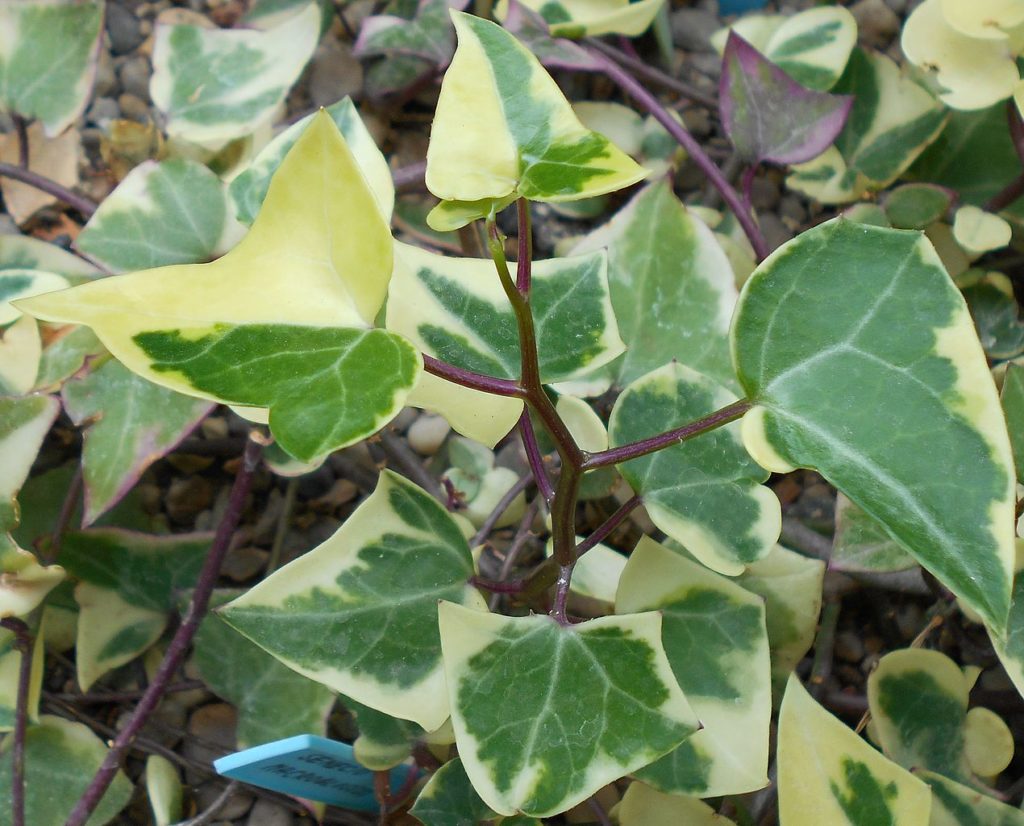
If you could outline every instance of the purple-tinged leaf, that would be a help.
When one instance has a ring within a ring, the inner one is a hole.
[[[568,39],[553,37],[550,33],[548,24],[541,15],[516,0],[509,0],[506,16],[502,22],[503,27],[525,45],[540,61],[548,69],[565,69],[581,71],[598,71],[602,66],[580,46]]]
[[[83,523],[86,527],[119,501],[131,488],[150,464],[161,458],[181,441],[213,407],[210,402],[185,396],[142,379],[130,372],[117,361],[112,360],[84,377],[68,381],[64,386],[62,394],[66,410],[77,426],[88,425],[84,435],[83,472],[85,491],[85,508]]]
[[[449,8],[463,10],[468,4],[468,0],[420,0],[414,16],[410,19],[392,15],[376,15],[365,19],[353,49],[357,58],[385,55],[402,55],[420,58],[438,66],[446,66],[451,60],[455,47],[455,34],[449,15]]]
[[[769,161],[781,164],[803,163],[815,158],[827,149],[842,130],[853,103],[853,97],[833,95],[809,89],[799,84],[734,32],[730,32],[723,57],[723,67],[720,83],[720,113],[726,132],[740,156],[751,164]]]

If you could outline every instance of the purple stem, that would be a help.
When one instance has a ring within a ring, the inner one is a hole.
[[[744,399],[733,403],[700,419],[661,434],[589,455],[583,465],[584,471],[619,463],[649,454],[717,428],[741,417],[754,406],[750,402]]]
[[[576,546],[576,555],[577,559],[604,540],[609,534],[617,528],[642,501],[640,495],[635,495],[624,503],[603,523],[596,528],[590,535]]]
[[[1016,151],[1021,162],[1024,163],[1024,121],[1022,121],[1020,112],[1015,100],[1012,97],[1007,103],[1007,117],[1010,134]]]
[[[568,565],[560,565],[555,585],[556,589],[551,612],[551,616],[561,625],[566,626],[570,624],[566,610],[573,569],[575,565],[575,561]]]
[[[494,395],[517,397],[524,397],[524,392],[516,381],[487,376],[457,367],[428,355],[423,354],[424,370],[434,375],[465,387]]]
[[[225,556],[241,515],[263,447],[263,439],[253,432],[247,441],[241,464],[232,486],[227,507],[221,519],[208,555],[196,583],[189,609],[171,641],[153,679],[124,727],[117,736],[98,771],[68,817],[65,826],[83,826],[97,807],[115,776],[127,752],[151,713],[155,710],[172,678],[180,666],[205,614]]]
[[[546,471],[544,461],[530,417],[529,410],[525,405],[519,421],[519,427],[522,441],[533,476],[539,490],[549,508],[555,493]]]
[[[47,561],[54,562],[58,559],[65,535],[70,525],[72,518],[81,498],[83,487],[83,470],[80,463],[70,483],[54,526],[49,549],[47,555]]]
[[[29,169],[30,163],[30,152],[27,122],[23,117],[17,114],[13,114],[12,117],[18,142],[19,154],[19,164],[22,169]]]
[[[718,112],[718,103],[715,98],[665,73],[641,60],[635,58],[597,39],[586,39],[586,45],[618,63],[640,77],[657,84],[680,95],[681,97],[708,107],[713,114]]]
[[[532,248],[531,220],[529,202],[526,198],[520,198],[517,202],[518,230],[518,247],[517,278],[516,285],[521,295],[528,296],[531,287]]]
[[[501,581],[475,575],[470,577],[468,581],[470,585],[495,593],[506,594],[516,594],[522,592],[525,586],[523,580],[509,580]]]
[[[426,161],[416,163],[396,169],[392,172],[393,183],[396,190],[405,190],[422,189],[425,184]]]
[[[28,698],[30,691],[33,640],[27,624],[21,619],[11,617],[0,620],[0,625],[13,633],[15,638],[13,647],[20,653],[15,715],[15,725],[13,735],[11,788],[12,813],[12,826],[26,826],[24,789],[25,747],[28,712]]]
[[[685,150],[719,192],[726,203],[733,212],[748,238],[759,262],[770,254],[770,249],[753,216],[745,207],[741,198],[717,166],[708,156],[698,142],[682,125],[671,116],[661,103],[624,69],[595,49],[591,48],[587,50],[595,60],[601,63],[604,73],[654,117]]]
[[[760,164],[754,163],[749,165],[743,174],[741,184],[744,206],[751,215],[756,215],[752,201],[752,189],[758,168]]]
[[[532,474],[528,473],[523,476],[503,495],[479,529],[469,541],[470,548],[475,548],[487,539],[501,515],[505,512],[519,494],[523,492],[533,480]]]
[[[28,169],[24,169],[16,165],[0,162],[0,177],[7,177],[21,182],[52,195],[75,209],[87,219],[96,211],[97,205],[91,200],[74,192],[54,181]]]

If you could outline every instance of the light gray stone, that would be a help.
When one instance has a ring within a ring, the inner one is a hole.
[[[123,63],[118,71],[122,91],[133,95],[146,102],[150,101],[149,84],[152,71],[149,60],[144,56],[139,55],[130,58]]]
[[[144,36],[140,28],[138,19],[134,13],[120,3],[107,3],[106,28],[112,53],[116,55],[131,53],[143,42]]]
[[[247,826],[292,826],[294,819],[292,813],[285,808],[274,802],[264,799],[259,799],[255,803],[246,822]]]

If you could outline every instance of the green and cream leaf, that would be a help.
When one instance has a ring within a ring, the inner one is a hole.
[[[0,732],[9,732],[15,730],[18,703],[19,679],[22,655],[15,644],[16,638],[13,632],[4,628],[0,630]],[[44,665],[44,633],[38,628],[33,639],[28,693],[26,702],[28,721],[38,723],[38,712]]]
[[[121,499],[138,480],[146,468],[176,446],[213,407],[210,403],[174,392],[136,376],[117,361],[111,360],[85,376],[65,383],[62,392],[65,410],[76,425],[84,428],[82,462],[85,505],[83,525],[87,526]]]
[[[552,202],[571,201],[615,191],[644,179],[647,172],[604,137],[583,127],[559,88],[537,60],[515,37],[488,20],[452,11],[460,45],[443,80],[427,153],[426,186],[444,202],[455,202],[455,211],[443,203],[428,221],[437,229],[455,229],[519,197]],[[471,123],[464,118],[467,111],[475,113]]]
[[[914,567],[917,563],[901,544],[892,538],[883,526],[843,495],[838,494],[835,517],[835,532],[830,563],[835,569],[845,571],[867,571],[886,572],[906,570]]]
[[[771,674],[764,602],[760,597],[643,536],[622,573],[616,598],[616,613],[658,611],[662,616],[662,642],[676,678],[702,724],[702,729],[666,756],[634,773],[638,778],[664,792],[710,797],[753,791],[767,785],[769,730],[772,707]]]
[[[310,2],[303,10],[287,18],[269,30],[204,28],[192,25],[157,25],[154,35],[153,59],[154,71],[150,84],[150,93],[154,102],[167,118],[166,127],[168,135],[218,148],[233,139],[249,135],[259,126],[269,122],[314,51],[320,36],[321,12],[318,3]]]
[[[23,397],[0,397],[0,465],[3,469],[0,475],[0,532],[10,531],[18,524],[19,516],[16,495],[26,480],[45,437],[60,411],[60,405],[56,397],[41,395]]]
[[[572,38],[593,37],[609,34],[617,34],[633,37],[639,36],[647,30],[658,13],[665,4],[665,0],[519,0],[526,7],[538,13],[547,23],[552,36]],[[499,0],[495,13],[498,19],[504,21],[508,13],[509,0]]]
[[[146,792],[154,819],[154,826],[169,826],[180,821],[183,813],[183,789],[178,770],[168,759],[160,755],[153,754],[146,758],[145,777]]]
[[[921,770],[917,775],[932,788],[932,810],[929,826],[1024,826],[1024,812],[976,790],[935,773]]]
[[[275,174],[263,208],[248,235],[230,253],[212,263],[164,267],[98,280],[69,290],[20,301],[18,306],[46,320],[88,324],[113,354],[132,371],[166,388],[213,401],[269,409],[270,428],[284,449],[304,462],[367,437],[397,415],[422,366],[418,352],[400,336],[370,328],[384,300],[392,268],[391,236],[375,198],[330,116],[321,112],[298,139]]]
[[[65,571],[60,565],[41,565],[34,554],[19,547],[8,533],[0,533],[0,618],[23,617],[38,607],[50,592],[65,579]]]
[[[738,575],[747,564],[765,556],[774,546],[781,528],[781,509],[774,492],[761,484],[769,476],[748,456],[742,444],[738,425],[730,425],[696,439],[677,444],[650,455],[617,465],[621,473],[640,496],[654,524],[711,568],[727,575]],[[611,413],[609,431],[612,447],[643,439],[703,417],[736,401],[735,395],[720,384],[680,364],[671,363],[634,381],[622,392]]]
[[[444,601],[439,612],[442,645],[454,727],[464,768],[484,802],[499,814],[544,817],[562,811],[586,799],[604,785],[647,764],[678,745],[698,728],[696,717],[676,683],[661,643],[661,617],[655,613],[603,618],[567,627],[543,615],[515,618],[481,613]],[[494,697],[511,693],[517,698],[514,704],[495,704]],[[557,689],[572,685],[572,692]]]
[[[294,670],[379,711],[416,722],[429,731],[438,728],[449,715],[437,622],[438,599],[449,599],[483,611],[483,599],[466,581],[474,573],[471,554],[460,528],[439,503],[421,489],[390,472],[383,473],[375,491],[328,541],[281,569],[220,611],[222,617],[233,627]]]
[[[189,264],[209,261],[237,242],[240,228],[230,219],[226,189],[218,177],[202,164],[184,159],[175,159],[161,162],[147,161],[135,167],[98,208],[76,240],[76,248],[117,273],[178,264]]]
[[[731,265],[712,231],[677,199],[666,182],[648,185],[612,218],[573,248],[574,255],[607,247],[609,288],[619,332],[626,345],[626,352],[611,366],[617,386],[624,386],[673,359],[730,387],[735,384],[728,348],[728,329],[737,294]]]
[[[327,688],[289,668],[236,631],[216,613],[212,613],[203,620],[195,639],[192,663],[209,689],[234,706],[238,710],[237,743],[239,748],[246,748],[301,734],[325,734],[327,717],[336,695]],[[226,602],[226,594],[220,593],[214,597],[214,605]]]
[[[780,714],[778,741],[778,785],[780,821],[788,826],[819,826],[823,823],[848,824],[852,826],[879,826],[884,823],[905,826],[928,826],[932,798],[927,786],[907,771],[883,756],[813,700],[794,674],[787,686]]]
[[[618,822],[623,826],[678,826],[682,824],[689,826],[726,826],[735,822],[718,814],[707,804],[695,797],[663,793],[642,782],[635,782],[630,784],[617,808]]]
[[[0,4],[0,106],[0,110],[16,114],[28,120],[34,119],[41,122],[48,137],[56,136],[75,121],[87,105],[95,73],[103,31],[104,0],[87,0],[75,3],[29,1]]]
[[[876,520],[926,567],[999,630],[1005,626],[1012,577],[1014,484],[1010,446],[995,389],[967,308],[930,244],[920,234],[879,228],[837,220],[807,231],[766,258],[744,287],[732,330],[734,363],[743,388],[756,405],[742,420],[743,443],[762,466],[777,472],[800,466],[815,468]],[[842,375],[842,404],[829,403],[831,388]],[[949,468],[956,468],[957,484],[951,484]]]
[[[391,172],[386,160],[376,145],[350,98],[346,97],[324,110],[329,114],[348,145],[357,164],[377,200],[385,220],[389,222],[394,208],[395,195]],[[229,189],[238,220],[247,225],[252,224],[267,193],[273,175],[288,152],[316,115],[310,114],[284,130],[262,149],[245,170],[232,180]]]
[[[447,762],[437,770],[420,793],[409,812],[426,826],[463,826],[467,823],[474,823],[494,817],[495,813],[483,801],[476,792],[466,772],[461,759],[457,757]]]

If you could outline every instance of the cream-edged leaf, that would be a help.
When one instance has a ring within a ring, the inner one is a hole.
[[[7,533],[0,533],[0,618],[25,616],[35,609],[51,591],[64,580],[65,572],[60,565],[41,565],[34,554],[19,547]]]
[[[781,527],[780,504],[772,491],[761,484],[769,475],[744,452],[738,425],[729,425],[696,439],[679,443],[653,454],[617,465],[620,471],[641,498],[653,522],[710,568],[732,576],[741,573],[746,565],[766,555],[776,543]],[[623,391],[612,410],[609,429],[611,445],[617,446],[643,439],[696,420],[736,401],[735,394],[707,377],[677,363],[671,363],[636,380]]]
[[[167,758],[157,754],[152,754],[146,758],[145,775],[146,790],[154,820],[155,826],[170,826],[181,819],[183,808],[183,789],[178,770]]]
[[[30,392],[36,385],[42,354],[42,343],[39,326],[32,317],[24,315],[5,329],[0,337],[0,392],[6,395],[21,396]],[[0,511],[4,507],[0,503]]]
[[[56,826],[63,823],[101,765],[107,753],[107,746],[86,725],[50,715],[42,715],[38,725],[30,726],[26,734],[25,747],[25,822],[38,826]],[[134,787],[119,769],[88,822],[97,826],[110,822],[128,803]],[[13,811],[11,774],[13,760],[7,758],[14,738],[6,738],[3,744],[4,757],[0,761],[0,811],[5,815]]]
[[[495,813],[480,799],[467,775],[461,759],[457,757],[446,763],[437,770],[420,793],[409,813],[426,826],[463,826],[493,817]]]
[[[662,616],[662,642],[677,680],[702,724],[702,729],[669,754],[635,773],[638,778],[662,791],[707,797],[749,792],[767,785],[769,730],[772,706],[770,660],[763,599],[644,536],[630,557],[620,581],[616,599],[616,613],[658,611]]]
[[[971,770],[974,774],[984,778],[993,778],[1005,770],[1012,761],[1015,750],[1014,736],[1004,719],[990,709],[977,706],[968,710],[964,723],[964,753]]]
[[[390,14],[372,15],[364,20],[353,48],[354,55],[361,58],[377,56],[409,56],[421,58],[433,65],[444,66],[450,61],[455,47],[455,36],[448,9],[463,10],[468,4],[468,0],[419,0],[411,19]]]
[[[234,628],[298,672],[379,711],[416,722],[429,731],[438,728],[449,714],[437,624],[438,599],[448,599],[482,610],[483,600],[466,582],[473,573],[472,557],[460,528],[439,503],[421,489],[390,472],[383,473],[375,491],[324,544],[292,562],[221,610],[221,616]]]
[[[1024,826],[1024,812],[974,789],[932,772],[922,771],[917,775],[930,786],[932,793],[932,811],[928,826]]]
[[[330,115],[320,113],[298,139],[278,169],[254,227],[229,254],[209,264],[163,267],[95,281],[69,290],[23,300],[18,307],[46,320],[88,324],[113,354],[133,372],[173,390],[214,401],[270,409],[270,428],[283,447],[299,459],[309,460],[372,434],[398,413],[422,366],[418,352],[400,336],[370,328],[386,294],[392,266],[391,236],[376,201]]]
[[[69,286],[67,279],[60,275],[43,271],[26,269],[4,268],[0,270],[0,325],[7,325],[15,321],[23,314],[10,302],[42,293],[63,289]]]
[[[1010,363],[1004,376],[1001,394],[1001,402],[1013,451],[1014,463],[1016,470],[1018,483],[1024,482],[1024,365]]]
[[[150,84],[150,93],[155,104],[166,115],[168,135],[199,143],[220,146],[233,139],[249,135],[257,126],[269,122],[311,56],[320,35],[321,12],[318,3],[310,2],[305,8],[269,30],[204,28],[192,25],[157,25],[154,34],[153,61],[154,71]]]
[[[778,785],[780,821],[788,826],[820,826],[824,824],[848,824],[852,826],[878,826],[883,823],[904,826],[928,826],[932,799],[927,786],[907,771],[886,758],[815,702],[794,674],[789,678],[780,713],[778,741]]]
[[[421,727],[409,721],[396,718],[359,703],[348,697],[342,697],[341,701],[348,711],[355,716],[359,733],[353,744],[354,757],[361,765],[374,771],[384,771],[395,767],[409,758],[417,741],[424,739],[425,733]],[[455,739],[453,734],[449,743]]]
[[[990,251],[999,249],[1009,244],[1012,233],[1011,227],[1003,218],[971,205],[964,205],[957,210],[954,217],[953,231],[956,241],[972,259]]]
[[[0,532],[11,531],[19,521],[16,495],[27,478],[44,439],[60,410],[60,404],[55,397],[42,395],[34,395],[23,397],[0,397],[0,492]]]
[[[618,34],[636,38],[647,30],[660,10],[665,4],[665,0],[520,0],[524,6],[538,12],[547,23],[553,36],[570,38],[593,37],[608,34]],[[503,22],[508,14],[508,0],[500,0],[496,10],[496,17]]]
[[[612,366],[618,386],[624,386],[674,359],[730,387],[735,381],[728,353],[728,327],[737,296],[732,267],[712,231],[676,198],[667,182],[659,182],[644,188],[605,225],[597,229],[572,249],[577,254],[608,247],[608,280],[618,328],[627,350]]]
[[[790,674],[811,647],[816,632],[822,600],[822,589],[826,567],[823,561],[806,557],[777,544],[766,557],[751,564],[736,580],[744,588],[762,597],[765,601],[766,621],[773,679],[776,688],[781,690]]]
[[[623,826],[679,826],[683,823],[687,826],[725,826],[734,822],[718,814],[707,804],[695,797],[662,793],[644,783],[634,782],[627,789],[617,809],[619,823]]]
[[[204,618],[195,639],[191,663],[210,690],[233,705],[239,714],[236,735],[238,748],[247,748],[301,734],[325,735],[327,717],[335,699],[335,692],[289,668],[233,629],[215,612]],[[228,594],[214,593],[214,605],[224,604]]]
[[[761,465],[774,471],[801,466],[815,468],[875,519],[927,568],[998,629],[1005,627],[1012,576],[1014,485],[1012,458],[997,394],[967,308],[930,244],[921,234],[834,220],[804,233],[765,259],[744,287],[732,329],[733,358],[743,389],[756,405],[742,420],[743,443]],[[843,404],[822,404],[841,378]],[[958,484],[948,482],[954,468]]]
[[[452,12],[460,44],[443,81],[428,148],[426,178],[428,189],[443,201],[478,202],[479,208],[462,216],[463,223],[489,213],[492,203],[519,196],[542,201],[572,201],[617,190],[642,180],[647,172],[602,136],[583,127],[559,88],[533,55],[511,35],[492,22],[462,13]],[[474,112],[472,123],[466,123],[466,111]]]
[[[210,403],[174,392],[139,377],[113,359],[85,376],[66,382],[62,391],[65,409],[75,424],[84,428],[82,463],[85,505],[83,524],[88,525],[120,500],[138,480],[147,467],[173,449],[213,409]]]
[[[868,700],[876,734],[886,754],[905,768],[928,769],[960,782],[969,782],[973,775],[965,750],[965,726],[970,685],[957,663],[940,652],[926,649],[903,649],[886,654],[868,678]]]
[[[405,400],[407,405],[422,408],[442,415],[457,432],[492,448],[514,428],[519,420],[523,409],[523,402],[517,399],[489,394],[454,384],[424,371]]]
[[[356,162],[377,200],[385,220],[389,221],[394,207],[395,195],[391,172],[386,160],[376,145],[351,99],[346,97],[325,109],[332,118],[349,147]],[[232,180],[229,189],[235,205],[236,216],[243,224],[251,225],[266,195],[271,179],[285,156],[316,115],[310,114],[284,130],[262,149],[245,170]]]
[[[42,271],[72,279],[90,278],[99,275],[100,271],[91,263],[65,250],[60,246],[25,235],[8,235],[0,234],[0,272],[9,269],[22,269]]]
[[[854,48],[845,71],[833,88],[833,92],[852,95],[853,104],[845,126],[835,142],[847,165],[848,185],[859,192],[864,188],[880,189],[891,183],[905,170],[939,133],[945,124],[946,113],[942,106],[924,89],[902,74],[894,61],[883,55]]]
[[[661,642],[661,617],[655,613],[603,618],[568,627],[540,615],[515,618],[479,613],[445,601],[439,611],[442,645],[454,727],[462,763],[478,794],[495,812],[543,817],[571,808],[610,782],[646,764],[679,744],[697,728],[697,719],[675,681]],[[515,696],[515,704],[495,704],[496,696]],[[556,690],[572,684],[572,692]]]
[[[951,26],[943,12],[943,0],[924,0],[909,16],[902,31],[901,44],[904,54],[911,63],[930,74],[939,88],[939,99],[949,107],[964,110],[982,109],[1011,96],[1020,81],[1020,75],[1014,59],[1015,55],[1009,39],[1006,35],[986,38],[972,37]]]
[[[843,156],[839,149],[834,145],[814,159],[802,164],[793,165],[785,181],[788,187],[824,204],[840,204],[855,201],[864,192],[864,182],[851,173]]]
[[[115,591],[82,582],[75,587],[75,598],[79,606],[76,646],[76,670],[78,683],[82,691],[87,691],[98,679],[111,670],[131,661],[147,650],[160,638],[168,620],[165,612],[137,606],[127,602]]]
[[[185,159],[175,159],[161,162],[147,161],[135,167],[98,208],[76,240],[76,248],[116,273],[177,264],[188,264],[208,261],[224,251],[237,240],[236,227],[230,219],[225,187],[218,177],[202,164]]]
[[[30,1],[0,4],[0,110],[13,112],[29,120],[41,121],[48,136],[57,136],[78,117],[87,105],[94,77],[103,28],[104,0],[69,3]]]

